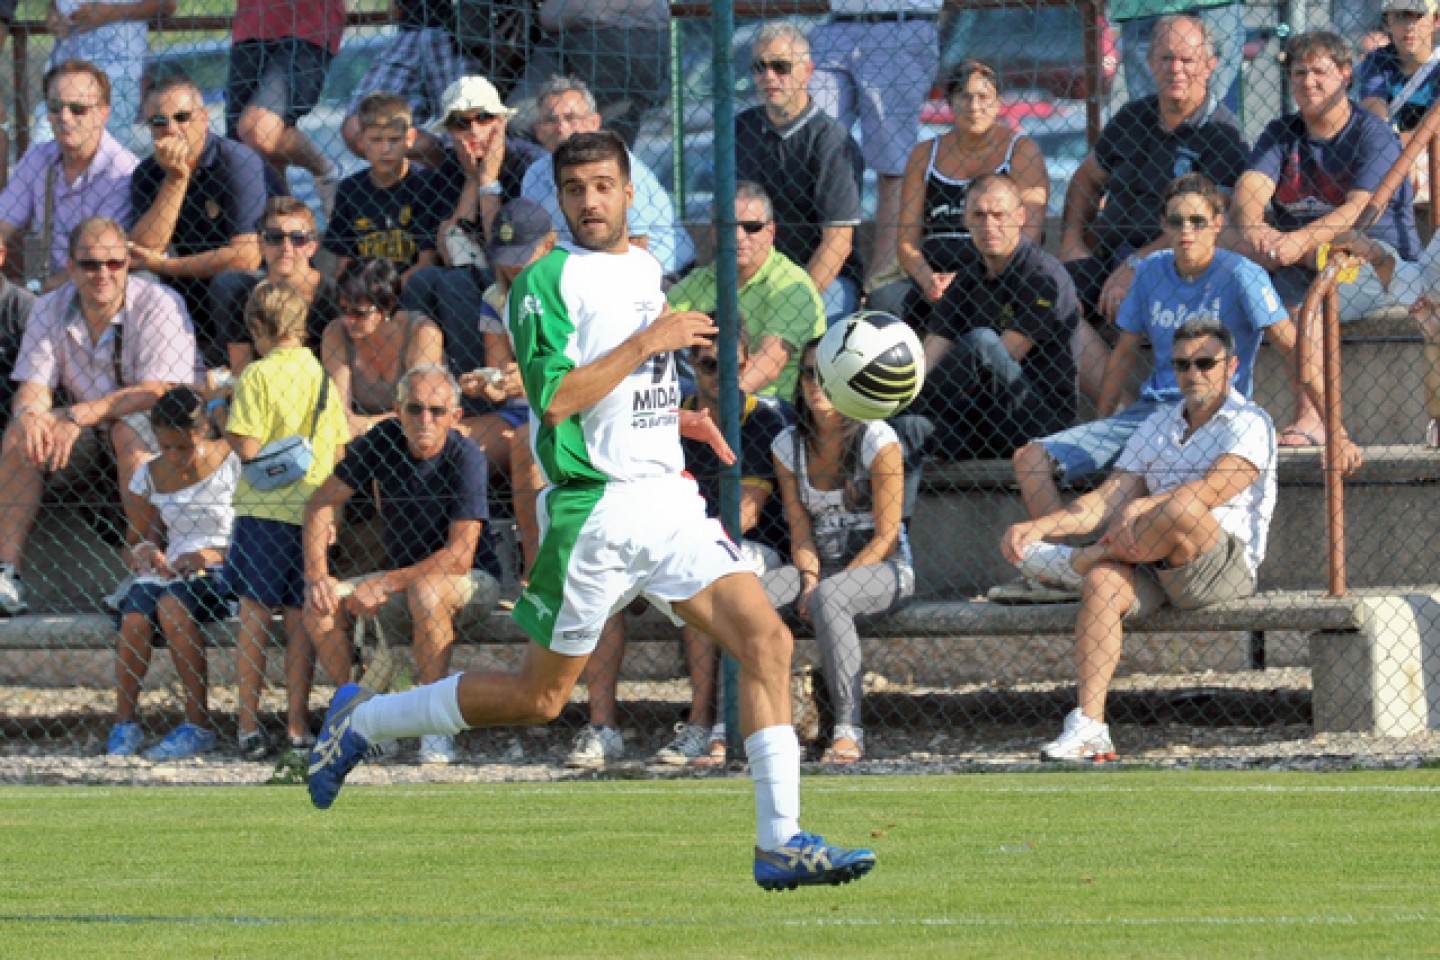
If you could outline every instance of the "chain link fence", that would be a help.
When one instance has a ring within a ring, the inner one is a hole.
[[[399,0],[347,10],[340,0],[113,5],[21,2],[12,22],[8,185],[0,198],[7,282],[0,295],[5,430],[0,488],[0,757],[128,755],[296,763],[339,680],[394,690],[466,669],[515,669],[530,641],[510,616],[536,561],[544,479],[504,313],[508,284],[584,218],[560,198],[550,154],[575,133],[610,128],[628,144],[634,193],[627,232],[657,259],[671,308],[714,313],[738,301],[739,468],[727,472],[706,442],[685,441],[686,461],[714,516],[733,483],[743,552],[796,633],[795,719],[813,759],[828,765],[1056,760],[1434,756],[1440,701],[1440,612],[1429,504],[1440,469],[1440,327],[1432,300],[1429,109],[1440,86],[1433,5],[1414,3],[995,3],[870,0],[733,4],[734,30],[719,43],[710,5],[644,0]],[[559,724],[399,745],[383,763],[522,763],[558,768],[721,766],[726,757],[724,672],[713,647],[638,600],[613,616]],[[861,308],[895,315],[922,337],[927,380],[915,404],[887,422],[844,419],[817,385],[827,361],[812,341]],[[651,367],[720,422],[730,359],[708,344]]]

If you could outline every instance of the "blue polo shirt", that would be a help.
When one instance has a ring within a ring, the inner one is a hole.
[[[269,193],[265,162],[252,149],[238,142],[210,134],[206,139],[197,168],[192,172],[172,237],[171,245],[176,256],[187,256],[210,251],[226,245],[239,236],[256,233]],[[141,219],[154,203],[166,174],[152,155],[142,161],[131,176],[131,203],[136,220]]]

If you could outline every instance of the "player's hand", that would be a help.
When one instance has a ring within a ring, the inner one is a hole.
[[[1127,263],[1122,263],[1110,275],[1103,286],[1097,307],[1102,315],[1113,321],[1117,315],[1120,307],[1132,286],[1136,270]]]
[[[1042,539],[1041,535],[1034,523],[1028,521],[1015,524],[1008,528],[1001,540],[1000,545],[1001,552],[1006,561],[1014,565],[1018,565],[1027,546]]]
[[[645,337],[646,356],[651,356],[688,349],[710,343],[718,333],[718,328],[708,315],[695,311],[673,311],[667,306],[658,319],[640,334]]]
[[[182,136],[166,136],[155,141],[154,146],[154,155],[157,163],[169,178],[179,180],[188,180],[190,175],[189,152],[189,144]]]
[[[725,466],[733,465],[737,459],[719,427],[710,416],[709,412],[705,410],[692,411],[682,410],[680,414],[679,431],[682,437],[706,443],[711,447]]]
[[[340,596],[339,581],[334,577],[328,575],[308,582],[306,590],[306,602],[314,611],[325,617],[333,617],[339,612]]]

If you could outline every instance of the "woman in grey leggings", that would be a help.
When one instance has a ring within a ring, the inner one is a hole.
[[[840,764],[857,762],[863,753],[863,730],[860,724],[862,665],[856,616],[885,612],[913,594],[914,576],[902,519],[904,467],[900,442],[889,424],[855,421],[835,410],[815,379],[815,342],[803,350],[795,401],[796,423],[778,436],[772,447],[779,487],[791,530],[792,564],[764,575],[763,582],[772,604],[813,623],[835,714],[834,738],[822,761]]]

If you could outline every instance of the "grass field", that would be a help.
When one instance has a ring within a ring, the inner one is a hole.
[[[351,788],[328,814],[319,814],[296,788],[0,788],[0,957],[18,957],[560,957],[883,957],[1434,956],[1440,949],[1440,771],[1425,770],[1314,775],[1132,771],[907,778],[806,778],[804,823],[843,843],[872,845],[881,865],[858,885],[765,894],[749,880],[752,809],[748,780],[590,782],[537,785]]]

